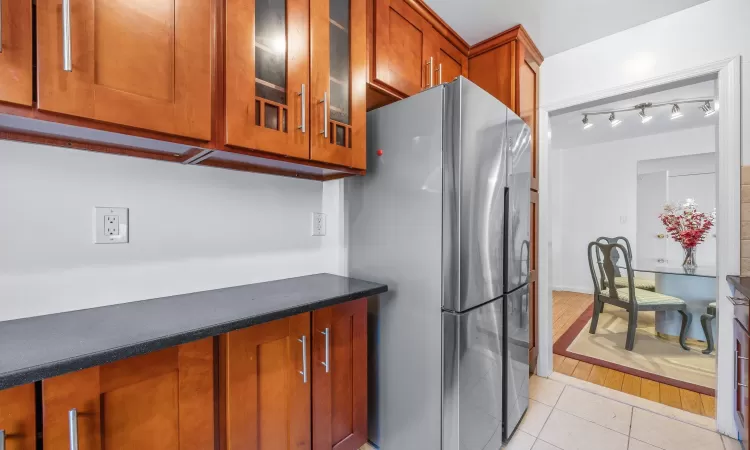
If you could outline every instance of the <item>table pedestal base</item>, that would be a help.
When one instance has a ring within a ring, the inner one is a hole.
[[[693,317],[686,337],[703,341],[707,340],[700,322],[700,316],[706,313],[709,303],[716,301],[716,278],[710,277],[701,277],[656,273],[655,278],[656,292],[679,298],[685,301],[689,312]],[[679,336],[681,327],[681,315],[675,311],[657,311],[655,315],[656,332],[667,335]],[[713,331],[715,343],[717,332],[715,325]]]

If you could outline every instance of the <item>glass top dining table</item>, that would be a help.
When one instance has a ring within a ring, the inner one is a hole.
[[[645,272],[659,274],[681,275],[703,277],[716,277],[716,266],[698,266],[694,268],[687,268],[680,266],[668,266],[656,264],[641,263],[637,263],[633,265],[633,272]]]

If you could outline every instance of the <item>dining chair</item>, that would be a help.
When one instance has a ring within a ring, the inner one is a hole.
[[[619,264],[619,256],[618,252],[614,252],[612,256],[615,269],[615,286],[618,288],[624,288],[628,287],[628,281],[627,277],[623,277],[621,273],[621,264]],[[628,239],[623,236],[618,236],[613,238],[607,237],[600,237],[595,241],[610,244],[624,242],[624,243],[632,265],[632,250]],[[644,279],[646,278],[633,277],[636,288],[654,292],[656,289],[654,280]],[[597,252],[598,261],[600,256]],[[606,289],[606,285],[602,287]]]
[[[626,339],[626,350],[633,351],[639,311],[676,311],[682,316],[682,320],[679,341],[682,348],[689,351],[685,341],[692,316],[687,310],[686,302],[679,298],[637,288],[635,286],[630,254],[627,247],[618,243],[602,243],[597,241],[589,243],[587,251],[589,266],[594,286],[594,298],[593,313],[589,333],[595,335],[600,313],[604,304],[609,304],[625,309],[628,313],[628,327]],[[623,256],[628,286],[618,288],[614,280],[617,272],[613,257],[612,252],[620,252]],[[598,257],[598,251],[603,255],[602,261]]]

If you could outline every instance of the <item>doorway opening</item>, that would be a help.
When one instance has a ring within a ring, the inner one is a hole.
[[[551,291],[552,369],[561,373],[701,415],[715,418],[718,326],[716,318],[719,277],[717,270],[717,182],[719,117],[718,86],[716,73],[659,85],[558,110],[549,115],[550,140],[547,145],[547,177],[549,236],[549,286]]]

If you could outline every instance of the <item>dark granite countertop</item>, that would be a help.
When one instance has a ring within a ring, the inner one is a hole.
[[[318,274],[307,276],[154,299],[89,309],[0,322],[0,389],[11,387],[78,370],[150,352],[336,304],[386,292],[386,285],[328,274]]]
[[[727,276],[727,281],[738,291],[746,297],[750,299],[750,277],[744,277],[732,275]]]

